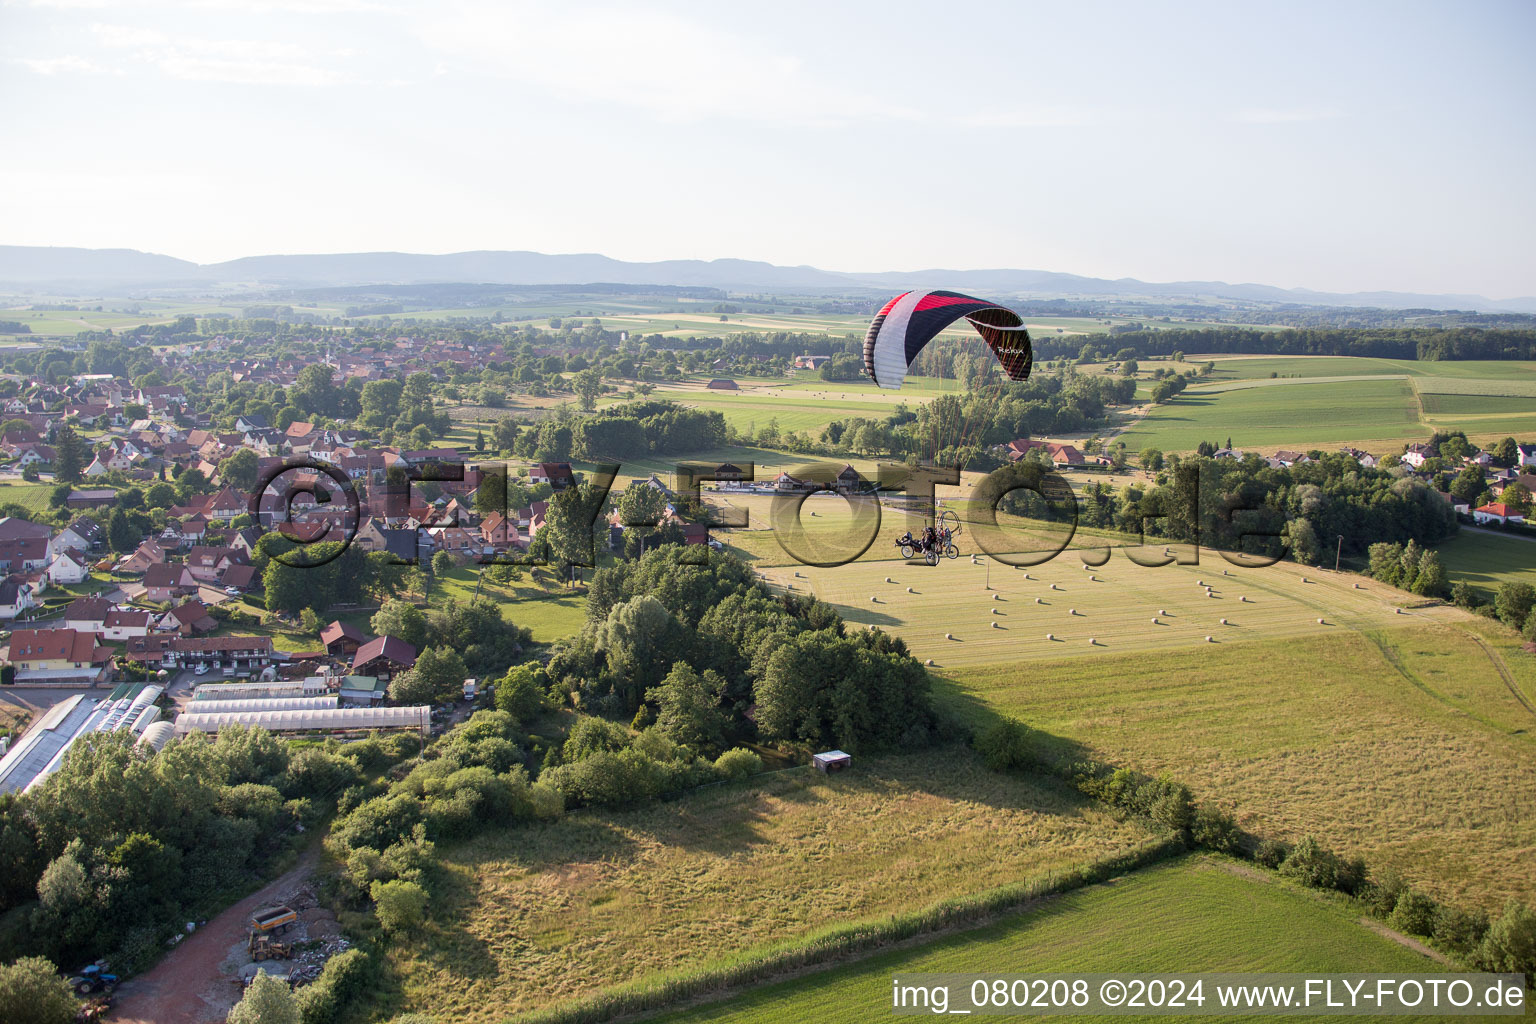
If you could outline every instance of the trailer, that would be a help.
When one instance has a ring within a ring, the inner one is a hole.
[[[249,922],[249,928],[253,934],[281,934],[298,921],[297,912],[286,906],[261,908],[253,914]]]

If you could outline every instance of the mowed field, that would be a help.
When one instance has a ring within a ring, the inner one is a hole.
[[[776,1024],[787,1021],[875,1022],[892,1019],[892,979],[918,973],[999,973],[1025,976],[1042,973],[1158,973],[1210,971],[1423,973],[1439,965],[1367,927],[1343,903],[1223,858],[1196,856],[1151,867],[1117,879],[1047,899],[1034,908],[991,925],[908,949],[894,950],[847,965],[756,988],[740,996],[653,1018],[671,1024]],[[1124,1021],[1215,1020],[1218,1014],[1195,1018],[1174,1015],[1114,1017]]]
[[[1435,895],[1496,909],[1509,896],[1536,897],[1536,874],[1529,871],[1536,827],[1536,660],[1523,653],[1513,632],[1469,615],[1458,621],[1416,620],[1413,625],[1184,648],[1149,657],[1132,653],[1090,658],[1084,650],[1054,661],[1019,661],[941,671],[941,694],[960,713],[984,721],[994,714],[1012,715],[1057,738],[1062,755],[1077,756],[1084,747],[1100,759],[1154,773],[1165,771],[1191,786],[1199,798],[1229,805],[1244,826],[1262,835],[1291,839],[1314,833],[1339,852],[1364,856],[1375,871],[1391,867]]]
[[[1074,547],[1040,564],[1017,569],[984,556],[973,561],[974,538],[962,534],[959,545],[966,554],[933,567],[903,561],[890,543],[902,528],[894,522],[884,528],[867,558],[847,565],[822,568],[763,558],[759,571],[771,587],[814,595],[835,605],[852,625],[884,628],[903,637],[914,654],[941,667],[1062,658],[1102,659],[1129,652],[1169,651],[1384,626],[1403,623],[1397,608],[1417,600],[1410,594],[1355,575],[1307,569],[1286,561],[1265,567],[1237,568],[1211,550],[1202,551],[1200,564],[1137,565],[1127,551],[1146,561],[1163,556],[1164,548],[1090,547],[1115,542],[1086,535],[1075,538]],[[1463,616],[1451,608],[1423,611],[1430,618]],[[1098,560],[1108,551],[1110,559],[1100,566],[1085,566],[1083,554]],[[827,501],[828,512],[844,502]],[[1046,557],[1048,547],[1029,556]]]
[[[799,943],[823,931],[929,907],[948,898],[1041,879],[1154,841],[1139,825],[1118,819],[1057,783],[991,773],[965,748],[954,747],[904,756],[859,758],[854,771],[827,777],[804,769],[760,776],[746,783],[703,789],[677,800],[623,812],[582,811],[550,825],[503,830],[438,852],[443,874],[431,920],[418,937],[394,944],[388,955],[405,988],[379,994],[389,1010],[415,1009],[458,1022],[492,1022],[622,984],[639,984]]]

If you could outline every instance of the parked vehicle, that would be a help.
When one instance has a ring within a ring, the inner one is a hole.
[[[249,922],[250,932],[259,933],[281,934],[298,921],[297,913],[286,905],[259,909],[253,914]]]
[[[87,996],[100,992],[110,993],[119,980],[117,975],[109,972],[107,963],[103,960],[81,969],[76,975],[68,979],[68,984],[78,995]]]

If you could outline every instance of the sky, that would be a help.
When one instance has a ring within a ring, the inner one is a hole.
[[[1148,280],[1217,280],[1320,289],[1479,293],[1494,298],[1536,295],[1536,3],[1226,3],[1166,5],[1067,3],[561,3],[359,0],[0,0],[0,244],[128,247],[207,262],[267,253],[500,249],[599,253],[626,260],[733,257],[845,271],[1018,268]]]

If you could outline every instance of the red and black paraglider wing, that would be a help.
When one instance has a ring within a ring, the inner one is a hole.
[[[884,305],[872,321],[866,336],[864,351],[866,373],[882,388],[899,389],[909,367],[924,347],[937,335],[956,321],[964,318],[974,327],[997,357],[1009,377],[1014,380],[1027,379],[1032,363],[1032,351],[1027,331],[1016,313],[992,302],[949,291],[911,291],[898,296]]]

